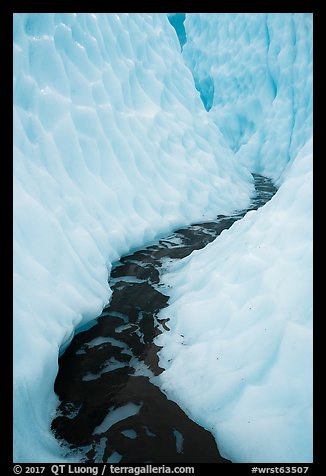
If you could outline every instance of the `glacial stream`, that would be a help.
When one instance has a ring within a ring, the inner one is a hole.
[[[142,463],[229,463],[220,454],[215,440],[209,432],[191,420],[175,402],[169,400],[159,387],[157,376],[165,370],[160,367],[158,353],[160,349],[154,342],[156,336],[169,330],[167,320],[158,319],[158,312],[168,305],[168,297],[160,292],[160,271],[165,260],[182,259],[193,251],[204,247],[248,212],[264,205],[277,191],[270,179],[254,174],[256,193],[249,208],[230,216],[219,215],[214,221],[192,225],[180,229],[154,244],[122,258],[113,268],[109,281],[113,294],[110,302],[91,328],[77,334],[59,360],[59,370],[55,384],[55,390],[61,402],[57,410],[57,414],[52,423],[52,430],[65,449],[68,456],[78,456],[83,462]]]

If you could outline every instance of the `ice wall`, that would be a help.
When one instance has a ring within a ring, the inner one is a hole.
[[[171,305],[161,313],[161,318],[168,318],[171,331],[157,338],[157,344],[163,346],[160,356],[160,364],[167,369],[160,377],[164,390],[196,421],[212,431],[216,437],[223,456],[235,462],[312,462],[312,122],[312,14],[290,14],[187,14],[184,23],[187,41],[183,48],[183,57],[194,75],[196,87],[206,109],[240,162],[246,164],[251,170],[272,177],[281,187],[273,199],[262,209],[251,212],[204,249],[196,252],[172,267],[164,278]]]
[[[312,462],[312,128],[312,14],[268,14],[187,14],[184,24],[187,38],[182,53],[186,63],[193,73],[196,87],[206,109],[239,161],[254,171],[271,177],[281,186],[275,197],[261,210],[249,214],[204,249],[194,253],[171,268],[164,280],[171,295],[171,306],[162,312],[161,318],[170,318],[171,331],[159,337],[156,344],[163,346],[160,356],[160,364],[167,369],[160,377],[164,389],[194,420],[211,430],[216,437],[223,456],[235,462]]]
[[[160,313],[160,318],[168,318],[170,331],[159,336],[156,343],[164,347],[160,352],[160,365],[168,370],[160,375],[162,387],[170,398],[177,402],[192,419],[212,431],[218,442],[221,454],[235,462],[266,462],[303,463],[312,462],[312,232],[312,145],[311,140],[300,151],[291,168],[286,171],[283,183],[275,196],[261,209],[250,212],[203,249],[195,252],[172,267],[163,282],[169,286],[164,292],[171,295],[169,307]]]
[[[68,343],[75,329],[100,313],[111,296],[107,280],[111,263],[128,250],[151,240],[156,236],[181,225],[215,216],[247,205],[252,188],[251,177],[237,162],[217,129],[212,123],[195,89],[192,74],[184,63],[176,35],[165,14],[14,14],[14,412],[15,462],[53,462],[61,460],[60,449],[48,429],[57,402],[53,390],[59,349]]]
[[[301,148],[309,140],[312,122],[312,14],[306,13],[225,13],[217,14],[207,13],[186,14],[185,26],[187,41],[183,48],[183,54],[186,63],[193,73],[197,88],[209,114],[224,136],[228,144],[236,154],[237,160],[245,164],[253,171],[270,177],[277,181],[280,177],[287,163],[292,162]]]

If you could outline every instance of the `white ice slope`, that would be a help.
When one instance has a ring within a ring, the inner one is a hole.
[[[174,30],[164,14],[14,14],[14,414],[14,461],[19,462],[61,462],[60,448],[48,430],[57,401],[53,391],[59,349],[69,342],[75,329],[99,314],[111,296],[107,280],[110,264],[125,252],[181,225],[247,206],[252,187],[251,177],[237,162],[204,108],[196,90],[191,73],[184,63]]]
[[[164,277],[166,292],[171,295],[169,307],[162,311],[160,317],[170,319],[168,324],[172,331],[159,336],[156,343],[164,347],[160,352],[160,365],[167,369],[160,377],[163,390],[184,409],[191,418],[211,431],[216,438],[222,455],[234,462],[282,462],[303,463],[312,462],[312,145],[310,140],[300,152],[284,178],[284,182],[272,200],[259,210],[249,212],[243,219],[221,234],[215,241],[174,265]]]

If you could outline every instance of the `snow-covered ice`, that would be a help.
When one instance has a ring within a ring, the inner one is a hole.
[[[252,171],[272,177],[281,188],[265,208],[251,213],[202,250],[179,262],[165,278],[166,284],[172,284],[172,305],[163,312],[172,330],[160,336],[162,365],[168,369],[160,376],[163,388],[195,421],[213,432],[223,455],[235,461],[311,461],[311,394],[312,143],[312,14],[187,14],[185,18],[164,14],[14,14],[14,367],[14,462],[67,462],[49,428],[58,402],[53,387],[58,368],[58,354],[66,348],[76,331],[100,314],[112,295],[107,281],[112,263],[125,254],[179,227],[245,208],[253,192]],[[111,462],[118,462],[121,457],[117,452]],[[180,44],[172,22],[181,36]]]

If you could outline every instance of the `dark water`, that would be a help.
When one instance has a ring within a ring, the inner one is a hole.
[[[59,360],[59,370],[55,383],[55,390],[61,401],[51,427],[55,435],[65,447],[68,455],[81,451],[83,462],[144,463],[229,463],[219,453],[215,440],[209,432],[195,423],[155,385],[155,377],[165,370],[160,367],[157,352],[161,349],[152,342],[156,336],[169,330],[167,322],[157,318],[159,311],[168,305],[168,297],[159,292],[160,269],[165,259],[181,259],[193,251],[204,247],[249,211],[264,205],[275,193],[276,189],[269,179],[254,174],[256,193],[250,208],[231,216],[218,215],[217,220],[181,228],[155,244],[122,258],[112,271],[109,281],[113,292],[110,304],[96,320],[93,327],[76,335],[68,348]]]

